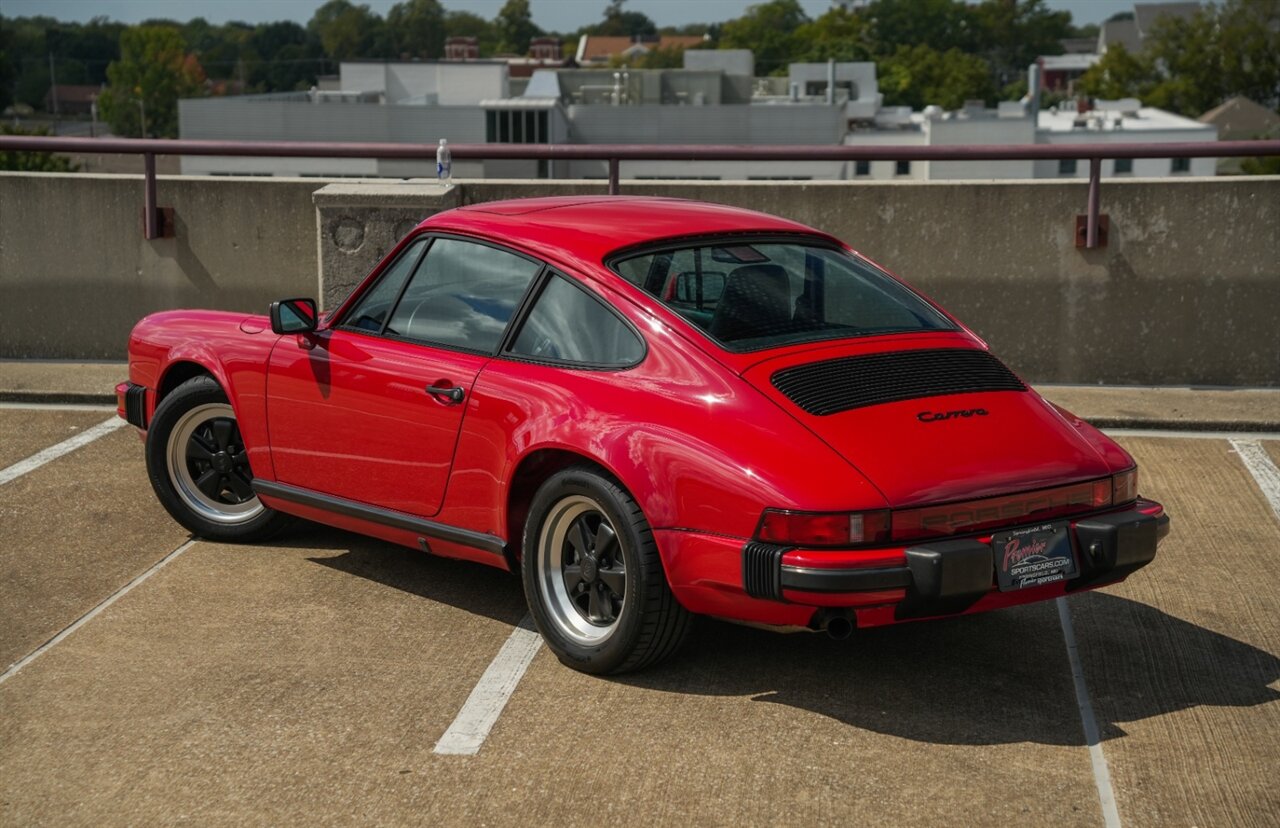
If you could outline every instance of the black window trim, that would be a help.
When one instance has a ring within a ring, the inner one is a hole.
[[[604,265],[629,287],[642,293],[648,300],[656,302],[686,327],[724,351],[734,354],[747,354],[778,348],[844,339],[857,339],[906,333],[943,333],[963,330],[946,311],[904,281],[890,274],[861,255],[829,237],[801,232],[788,233],[784,232],[760,233],[730,231],[726,233],[700,234],[645,242],[615,250],[604,257]],[[920,301],[940,315],[947,327],[930,330],[882,331],[860,334],[846,334],[842,333],[785,343],[767,343],[751,347],[735,347],[718,339],[674,310],[661,299],[627,279],[615,266],[621,260],[646,255],[673,252],[695,246],[708,246],[718,242],[740,242],[748,244],[802,244],[834,251],[850,256],[857,262],[901,285]]]
[[[343,318],[333,324],[331,328],[374,338],[425,346],[446,351],[494,357],[501,353],[514,328],[522,319],[521,313],[528,307],[531,293],[540,285],[549,267],[547,263],[529,254],[483,238],[457,233],[428,229],[410,238],[405,247],[409,246],[426,237],[427,243],[409,275],[401,287],[381,329],[377,332],[345,325],[348,315],[354,311],[363,295],[374,288],[385,276],[386,272],[399,261],[398,257],[379,273],[350,305]],[[386,329],[407,288],[436,241],[441,239],[448,239],[473,243],[511,254],[537,265],[538,269],[523,292],[494,349],[471,348],[390,333],[386,333]]]
[[[587,288],[584,280],[571,276],[562,269],[547,264],[535,281],[534,289],[518,308],[512,319],[512,324],[502,342],[496,358],[514,362],[543,365],[565,369],[601,372],[618,372],[634,369],[643,363],[649,354],[649,347],[646,339],[635,324],[595,291]],[[634,335],[641,345],[641,354],[635,362],[625,364],[584,362],[575,360],[552,359],[513,353],[511,350],[533,308],[548,284],[556,277],[563,279],[576,289],[580,290],[620,321],[628,331]]]

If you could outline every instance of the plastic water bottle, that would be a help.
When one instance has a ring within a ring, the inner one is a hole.
[[[442,138],[439,141],[436,157],[437,165],[437,174],[439,183],[443,185],[447,185],[451,183],[451,170],[452,166],[451,153],[446,140]]]

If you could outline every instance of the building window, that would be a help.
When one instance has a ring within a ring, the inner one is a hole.
[[[855,162],[855,176],[866,176],[870,175],[870,161],[866,160],[859,160]]]
[[[489,110],[485,112],[486,124],[486,142],[491,143],[510,143],[541,144],[549,143],[549,113],[545,110]]]
[[[1190,171],[1190,158],[1175,158],[1171,160],[1171,173],[1185,173]]]
[[[1114,160],[1114,174],[1130,174],[1133,170],[1133,159],[1127,158],[1119,158]]]
[[[895,175],[902,176],[910,175],[911,169],[911,161],[897,161],[895,164]]]
[[[1075,175],[1077,168],[1077,161],[1074,159],[1060,159],[1058,163],[1058,175]]]

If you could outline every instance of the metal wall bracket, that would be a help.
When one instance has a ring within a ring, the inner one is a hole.
[[[1097,234],[1096,242],[1093,246],[1088,244],[1088,224],[1089,216],[1085,214],[1078,214],[1075,218],[1075,247],[1079,248],[1096,247],[1106,247],[1108,243],[1109,229],[1109,215],[1104,213],[1097,216],[1096,234]]]
[[[154,212],[155,220],[152,226],[148,228],[147,217],[147,209],[144,205],[140,213],[141,228],[144,236],[147,240],[175,237],[175,211],[173,207],[155,207]]]

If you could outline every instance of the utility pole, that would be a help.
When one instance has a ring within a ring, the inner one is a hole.
[[[54,117],[54,123],[53,134],[57,136],[58,132],[57,128],[59,112],[54,54],[50,51],[48,55],[49,60],[50,74],[52,113]]]

